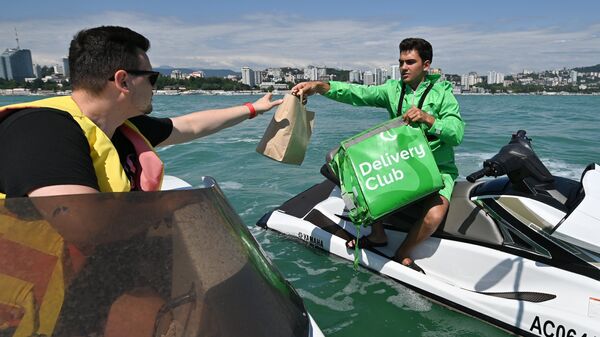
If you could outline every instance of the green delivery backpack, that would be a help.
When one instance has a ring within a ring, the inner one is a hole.
[[[385,215],[441,189],[443,185],[440,173],[423,131],[407,124],[399,117],[383,123],[341,142],[340,148],[329,163],[331,169],[340,181],[342,196],[349,211],[349,217],[356,224],[368,225]]]

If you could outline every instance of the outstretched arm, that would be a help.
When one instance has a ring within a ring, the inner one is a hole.
[[[219,109],[199,111],[184,115],[172,118],[173,125],[173,129],[170,136],[158,146],[163,146],[182,143],[209,135],[224,129],[235,125],[251,117],[251,108],[245,105],[242,105],[234,107]],[[251,104],[257,115],[261,114],[282,103],[283,99],[271,100],[273,94],[269,93]]]
[[[318,81],[310,81],[308,82],[302,82],[294,86],[291,90],[291,95],[302,96],[309,96],[318,93],[323,94],[330,90],[330,86],[328,82]]]
[[[385,85],[373,86],[352,84],[335,81],[326,82],[318,81],[311,81],[309,82],[303,82],[298,84],[290,90],[293,95],[306,97],[317,93],[339,102],[350,104],[357,106],[362,106],[387,107],[388,97]]]

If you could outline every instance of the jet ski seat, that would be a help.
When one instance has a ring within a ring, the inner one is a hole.
[[[340,186],[340,182],[339,179],[333,171],[329,165],[329,164],[333,158],[333,157],[338,151],[340,146],[338,145],[330,150],[327,154],[325,160],[325,164],[321,167],[320,172],[322,175],[330,181],[334,183],[335,185]]]
[[[478,185],[465,182],[460,182],[455,185],[452,196],[449,209],[445,220],[440,226],[438,230],[441,235],[455,237],[467,240],[471,240],[498,245],[503,245],[504,239],[495,221],[483,210],[470,199],[473,189]]]
[[[470,201],[470,196],[475,187],[479,185],[460,181],[455,186],[452,196],[449,209],[445,219],[440,225],[434,236],[458,238],[462,240],[467,240],[480,242],[484,242],[496,245],[503,245],[504,239],[495,221],[474,203]],[[422,208],[418,202],[407,206],[385,217],[383,221],[386,227],[398,230],[408,231],[419,218],[422,213]]]
[[[326,163],[321,167],[320,172],[322,175],[337,186],[340,186],[340,182],[338,178],[333,171],[332,171],[330,166]]]

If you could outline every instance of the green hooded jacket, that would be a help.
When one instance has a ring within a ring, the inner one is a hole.
[[[463,138],[465,125],[460,115],[458,102],[452,93],[452,85],[447,81],[439,81],[440,75],[428,75],[414,92],[410,86],[405,86],[406,90],[402,107],[402,115],[412,106],[417,106],[422,95],[431,82],[436,82],[425,99],[422,110],[432,115],[435,119],[434,124],[430,127],[424,123],[420,123],[420,126],[428,136],[430,146],[441,173],[450,175],[454,180],[458,175],[458,170],[454,161],[454,147],[460,144]],[[390,118],[398,117],[397,109],[401,94],[402,82],[397,80],[388,80],[385,84],[374,86],[360,85],[334,81],[329,82],[331,88],[324,96],[337,101],[358,106],[369,106],[385,108],[389,112]]]

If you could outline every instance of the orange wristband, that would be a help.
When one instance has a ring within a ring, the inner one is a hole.
[[[250,111],[249,118],[250,119],[252,119],[256,117],[257,115],[257,113],[254,107],[251,102],[247,102],[243,104],[245,105],[244,106],[248,107]]]

